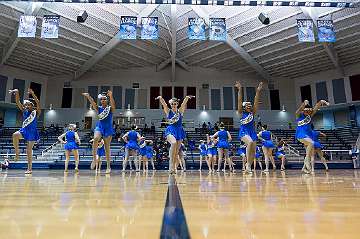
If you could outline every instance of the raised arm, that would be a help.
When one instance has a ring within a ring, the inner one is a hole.
[[[94,100],[89,94],[90,93],[82,93],[83,97],[84,95],[90,103],[93,109],[97,112],[98,112],[98,106],[96,102]]]
[[[14,94],[15,96],[15,100],[16,104],[19,109],[19,110],[23,111],[24,110],[24,106],[23,105],[20,101],[20,95],[18,89],[14,89],[9,91],[10,94]]]
[[[162,106],[163,110],[166,115],[168,115],[169,111],[169,108],[166,102],[163,98],[162,96],[159,96],[155,98],[155,100],[159,100]]]
[[[328,106],[329,104],[328,102],[324,100],[321,100],[317,102],[313,109],[311,116],[312,117],[315,115],[322,105],[323,106]]]
[[[183,113],[184,113],[185,110],[187,106],[188,101],[193,98],[195,98],[195,96],[189,95],[190,96],[186,96],[183,101],[179,109],[180,112]]]
[[[309,104],[309,101],[308,100],[304,100],[304,101],[296,111],[295,114],[296,114],[296,118],[298,118],[303,110],[304,110],[305,106]]]
[[[262,131],[260,131],[257,135],[260,140],[263,141],[265,140],[261,137],[262,135]]]
[[[127,143],[128,141],[128,132],[122,136],[123,141]]]
[[[321,132],[319,132],[320,136],[325,137],[326,137],[326,134]]]
[[[108,98],[109,97],[110,104],[111,106],[111,110],[113,114],[116,109],[115,100],[114,100],[112,91],[108,90],[107,93]]]
[[[254,100],[253,109],[253,114],[255,115],[257,113],[259,102],[260,97],[260,93],[263,87],[263,82],[260,82],[257,88]]]
[[[243,105],[242,96],[242,92],[241,88],[242,88],[241,84],[238,80],[235,85],[235,86],[238,90],[238,100],[237,98],[238,104],[238,108],[237,110],[239,115],[241,116],[243,111],[243,108],[242,103]]]
[[[211,143],[210,142],[210,138],[209,134],[206,134],[207,138],[207,144]]]
[[[38,98],[34,92],[30,87],[28,90],[28,92],[32,97],[34,100],[36,104],[37,117],[39,117],[41,113],[41,111],[40,102]]]
[[[63,144],[67,143],[63,140],[66,134],[67,133],[64,133],[58,137],[58,141],[62,144]]]

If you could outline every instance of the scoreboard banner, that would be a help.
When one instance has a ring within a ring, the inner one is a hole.
[[[120,21],[119,38],[122,39],[136,39],[137,31],[137,17],[131,16],[122,16]]]
[[[35,16],[20,16],[18,31],[18,37],[21,38],[35,38],[37,21]]]
[[[318,32],[318,36],[319,42],[332,42],[332,43],[336,41],[336,37],[332,20],[318,20],[317,22]]]
[[[210,40],[219,41],[226,41],[227,32],[226,31],[226,22],[225,18],[210,18],[209,21],[210,21],[209,28],[210,28],[209,33],[209,38]]]
[[[206,40],[205,31],[205,22],[203,18],[189,18],[188,21],[188,38],[191,40]]]
[[[41,36],[41,38],[58,38],[60,16],[56,15],[45,15],[43,18]]]
[[[315,39],[313,25],[314,25],[312,20],[310,19],[297,19],[298,34],[298,38],[300,42],[315,42]]]
[[[150,40],[154,39],[158,39],[159,35],[158,26],[158,17],[143,17],[141,20],[141,39],[146,39]]]

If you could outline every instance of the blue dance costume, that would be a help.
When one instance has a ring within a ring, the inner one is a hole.
[[[218,154],[217,152],[217,148],[216,145],[213,144],[213,143],[209,143],[211,144],[208,144],[207,154],[213,156]]]
[[[312,138],[311,120],[311,116],[305,116],[304,114],[300,114],[299,118],[297,118],[297,125],[296,132],[295,136],[297,140],[303,139],[306,138]]]
[[[152,146],[146,146],[145,149],[146,153],[146,157],[149,159],[153,158],[153,150]]]
[[[98,116],[99,120],[96,125],[95,132],[100,132],[103,138],[106,138],[113,135],[114,134],[114,130],[112,125],[113,121],[113,116],[110,105],[104,108],[102,106],[98,106]]]
[[[167,135],[172,135],[174,136],[176,140],[181,140],[185,139],[186,135],[184,130],[182,126],[182,120],[183,116],[179,111],[176,113],[175,113],[171,110],[170,110],[167,117],[169,125],[167,127],[165,131],[165,137],[169,136]]]
[[[252,112],[249,112],[243,111],[242,117],[240,120],[239,139],[247,135],[250,136],[253,141],[256,141],[257,139],[257,135],[255,130],[255,126],[254,117]]]
[[[138,133],[134,130],[132,130],[128,132],[127,137],[128,141],[126,145],[126,148],[130,150],[139,150],[138,139]]]
[[[323,147],[321,143],[320,142],[319,137],[320,133],[317,131],[313,130],[312,133],[312,138],[314,142],[314,148],[317,149],[322,149]]]
[[[23,122],[22,127],[19,131],[26,142],[27,141],[38,141],[40,138],[37,129],[37,114],[36,110],[31,111],[27,110],[24,110],[23,113]]]
[[[284,155],[285,157],[285,147],[283,146],[278,146],[277,148],[277,152],[276,152],[275,156],[277,159],[281,159]]]
[[[200,155],[203,156],[207,156],[207,146],[205,144],[201,144],[199,147],[200,151]]]
[[[99,144],[97,150],[97,155],[100,157],[104,157],[105,155],[105,148],[104,144]]]
[[[75,136],[75,132],[71,130],[70,130],[66,132],[65,136],[66,144],[64,145],[64,149],[69,151],[76,150],[79,148],[78,144],[77,144]]]
[[[260,159],[261,155],[260,147],[256,146],[256,150],[255,157],[256,159]]]
[[[271,132],[266,130],[260,133],[261,138],[265,140],[263,141],[262,142],[262,146],[266,147],[267,148],[275,148],[275,146],[271,139]]]
[[[139,145],[139,154],[142,156],[146,156],[146,143],[145,145],[144,141],[141,141]]]
[[[239,156],[245,156],[246,154],[246,146],[244,145],[245,146],[240,146],[237,150],[238,157]]]
[[[219,141],[218,142],[217,147],[223,149],[229,149],[229,145],[230,147],[228,140],[228,131],[224,130],[220,130],[219,132],[218,130],[218,137]]]

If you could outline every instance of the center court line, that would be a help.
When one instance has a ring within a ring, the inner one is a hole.
[[[174,176],[170,174],[169,179],[168,188],[166,201],[163,218],[161,231],[160,235],[160,239],[181,239],[179,238],[189,239],[191,238],[186,220],[185,213],[182,205],[180,196],[176,181]]]

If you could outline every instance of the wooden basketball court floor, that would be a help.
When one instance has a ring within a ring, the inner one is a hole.
[[[360,214],[360,171],[352,170],[333,170],[328,173],[317,171],[315,175],[302,175],[299,171],[273,172],[266,174],[258,172],[251,176],[238,172],[234,174],[227,173],[211,174],[195,171],[169,176],[162,171],[143,173],[113,171],[111,175],[103,175],[97,176],[91,171],[84,170],[77,174],[70,172],[66,174],[58,170],[34,170],[33,175],[25,176],[22,170],[0,171],[0,238],[45,238],[49,239],[66,238],[241,238],[359,238]]]

